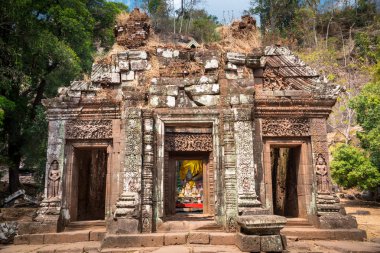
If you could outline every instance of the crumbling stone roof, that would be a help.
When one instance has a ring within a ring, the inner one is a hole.
[[[150,28],[148,16],[135,9],[125,21],[117,26],[115,32],[118,44],[123,46],[124,50],[113,52],[108,61],[100,61],[93,64],[90,81],[73,81],[70,87],[60,89],[58,98],[45,100],[45,105],[51,108],[56,107],[72,107],[85,104],[97,104],[98,107],[105,106],[110,113],[116,112],[118,104],[123,103],[129,106],[160,108],[185,107],[230,107],[244,105],[252,105],[258,101],[271,101],[275,103],[289,101],[305,104],[317,101],[328,100],[328,106],[333,105],[340,90],[339,86],[331,84],[291,52],[288,48],[275,45],[263,48],[258,47],[248,53],[225,51],[217,47],[205,46],[198,48],[189,48],[178,45],[158,44],[152,45],[148,43]],[[254,20],[244,16],[242,23],[235,23],[236,29],[252,29],[255,24]]]

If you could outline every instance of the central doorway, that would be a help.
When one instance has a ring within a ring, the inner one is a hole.
[[[270,153],[271,159],[272,190],[273,210],[273,214],[293,218],[297,218],[303,216],[300,212],[300,206],[304,203],[300,203],[298,189],[298,179],[300,163],[301,147],[297,146],[295,147],[271,147]]]
[[[73,211],[73,220],[79,221],[98,220],[105,220],[105,208],[106,186],[107,164],[108,157],[106,148],[74,148],[74,178],[76,178],[74,194],[73,198],[74,202]]]
[[[213,184],[213,171],[212,163],[210,160],[211,152],[169,152],[168,166],[166,168],[164,177],[165,181],[165,216],[172,216],[176,214],[190,215],[197,214],[212,214],[213,206],[212,202],[214,193]]]

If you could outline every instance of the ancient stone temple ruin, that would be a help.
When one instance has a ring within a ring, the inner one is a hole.
[[[140,234],[161,235],[164,245],[168,241],[162,233],[169,232],[178,220],[185,224],[205,220],[224,233],[233,235],[233,242],[245,251],[282,251],[286,245],[279,232],[287,223],[297,222],[321,229],[356,228],[356,220],[345,213],[332,189],[330,177],[326,122],[341,88],[328,82],[285,47],[277,46],[255,48],[247,52],[234,52],[210,45],[198,46],[182,44],[149,44],[152,33],[147,16],[135,9],[124,26],[116,26],[115,33],[120,50],[93,64],[91,80],[73,81],[69,87],[61,88],[58,97],[45,100],[49,125],[45,197],[34,223],[28,225],[28,233],[59,232],[75,221],[105,220],[107,233],[103,241],[103,247],[110,245],[129,246],[125,236]],[[190,232],[183,243],[192,241]]]

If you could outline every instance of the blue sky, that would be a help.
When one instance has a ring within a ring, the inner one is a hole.
[[[249,0],[202,0],[199,6],[207,10],[207,12],[218,17],[219,22],[223,22],[224,20],[228,23],[233,19],[241,18],[243,11],[249,9]],[[114,1],[123,2],[130,6],[134,4],[136,0],[112,0]],[[181,0],[173,0],[176,9],[180,7]]]

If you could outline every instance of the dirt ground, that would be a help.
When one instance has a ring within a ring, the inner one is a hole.
[[[376,238],[380,243],[380,203],[358,200],[341,200],[342,205],[345,207],[347,214],[350,214],[356,217],[360,229],[366,230],[367,234],[368,241],[374,241]]]

